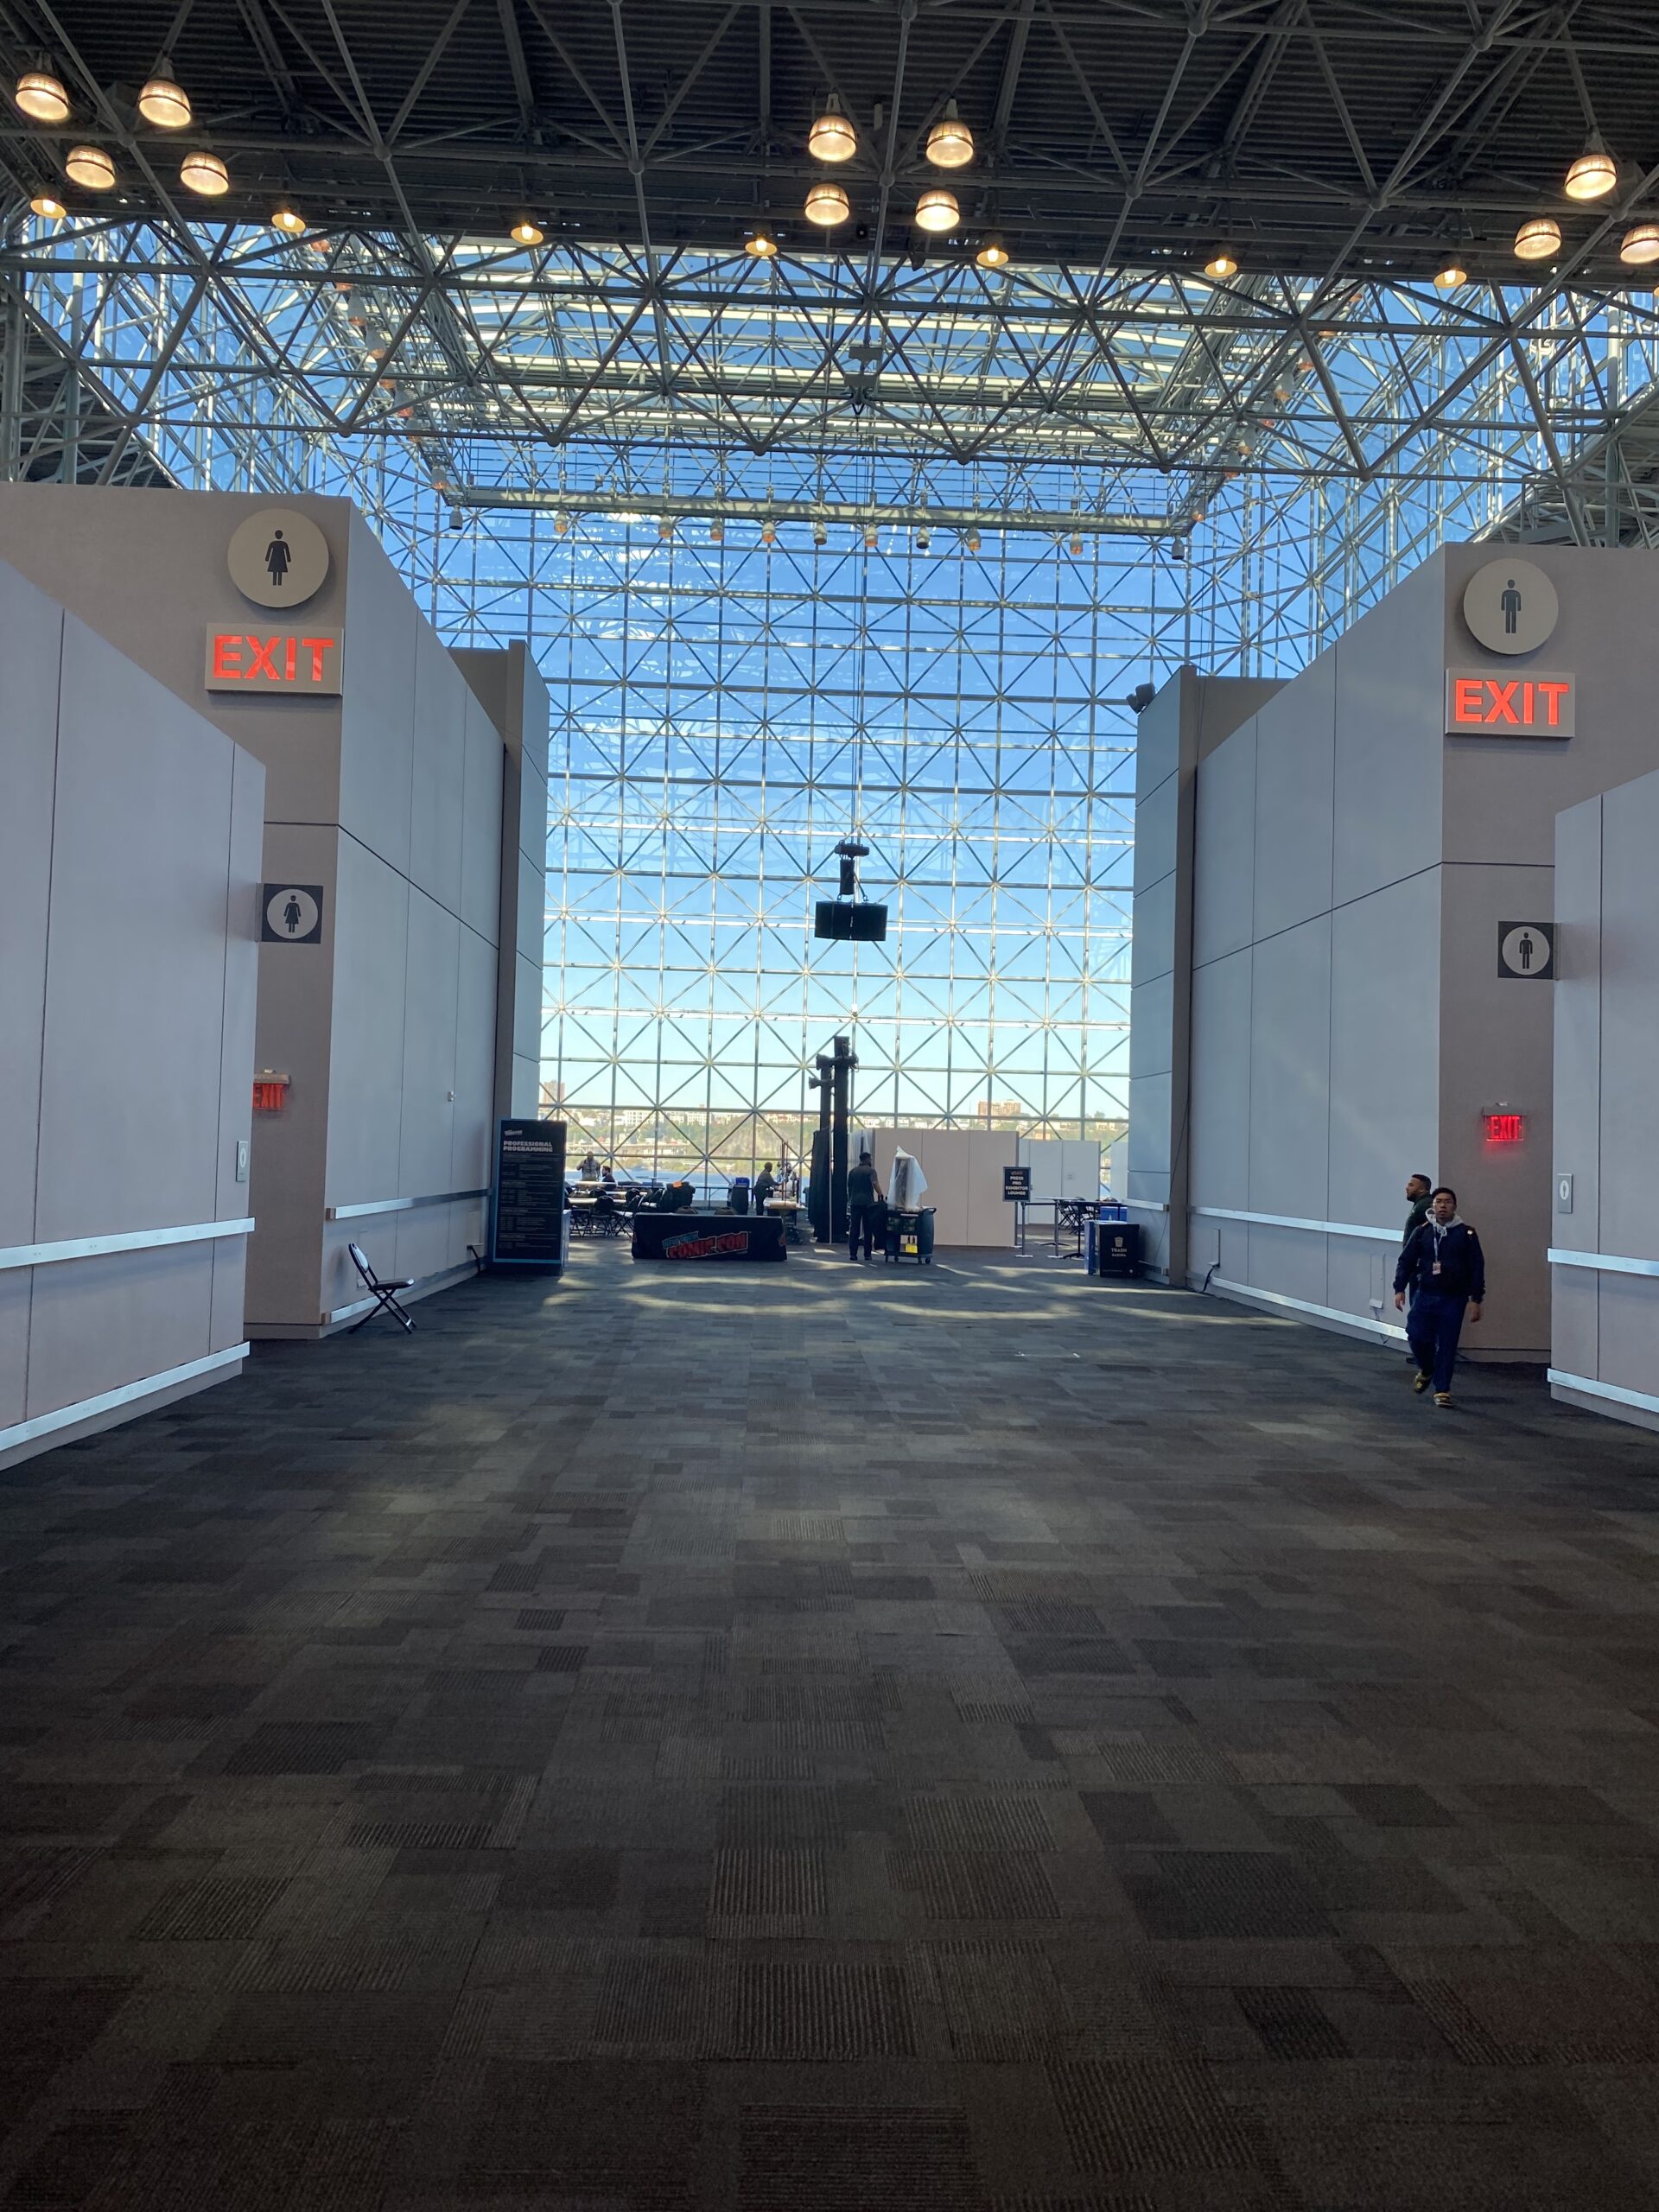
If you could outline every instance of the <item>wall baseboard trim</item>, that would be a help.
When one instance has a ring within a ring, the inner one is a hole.
[[[324,1208],[325,1221],[334,1222],[486,1198],[489,1196],[488,1185],[479,1188]]]
[[[1594,1409],[1602,1412],[1611,1407],[1659,1417],[1659,1396],[1551,1367],[1545,1371],[1553,1393],[1570,1392],[1574,1395],[1602,1401]]]
[[[251,1347],[246,1341],[0,1429],[0,1467],[60,1441],[70,1440],[65,1432],[88,1433],[138,1415],[165,1398],[184,1395],[216,1379],[230,1379],[230,1370],[239,1370]]]
[[[1283,1312],[1334,1332],[1404,1347],[1407,1332],[1402,1325],[1333,1308],[1213,1275],[1210,1281],[1210,1293],[1271,1312]],[[1202,1288],[1203,1277],[1195,1277],[1191,1287]]]

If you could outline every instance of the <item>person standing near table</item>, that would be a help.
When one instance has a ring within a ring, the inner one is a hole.
[[[1451,1384],[1464,1319],[1479,1323],[1485,1291],[1484,1254],[1476,1231],[1458,1217],[1456,1192],[1443,1185],[1433,1193],[1428,1216],[1413,1233],[1401,1253],[1395,1276],[1395,1304],[1403,1310],[1408,1288],[1412,1295],[1407,1332],[1418,1366],[1413,1387],[1420,1394],[1433,1385],[1436,1407],[1451,1407]]]
[[[764,1164],[753,1185],[753,1196],[757,1212],[763,1211],[767,1202],[774,1194],[777,1189],[777,1182],[773,1173],[772,1164],[769,1161]]]
[[[866,1262],[872,1259],[875,1217],[881,1195],[868,1151],[861,1150],[856,1165],[849,1170],[847,1184],[849,1258],[856,1262],[859,1257],[859,1245],[861,1238]]]

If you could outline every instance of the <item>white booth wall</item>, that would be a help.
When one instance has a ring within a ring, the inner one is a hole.
[[[1656,1174],[1653,1104],[1659,1082],[1659,774],[1656,772],[1562,812],[1556,823],[1553,1277],[1551,1387],[1554,1395],[1649,1427],[1659,1428],[1659,1174]]]
[[[264,769],[257,761],[3,561],[0,564],[0,743],[5,766],[0,816],[0,1466],[237,1374],[244,1362],[244,1268],[251,1207],[237,1153],[250,1135]]]
[[[900,1126],[877,1128],[868,1133],[872,1160],[882,1190],[889,1188],[893,1153],[900,1147],[919,1160],[928,1184],[922,1204],[935,1210],[935,1243],[943,1246],[1013,1249],[1016,1209],[1002,1197],[1002,1169],[1015,1163],[1019,1140],[1014,1131],[949,1129]]]
[[[285,501],[316,523],[331,549],[330,574],[303,611],[308,625],[343,632],[341,696],[207,691],[204,642],[208,628],[260,622],[230,579],[225,555],[237,524],[272,502],[246,495],[46,486],[0,486],[0,551],[267,766],[263,880],[324,887],[322,943],[260,945],[257,1065],[290,1077],[281,1110],[254,1116],[252,1209],[261,1224],[249,1252],[246,1328],[252,1336],[314,1337],[356,1313],[364,1297],[345,1247],[355,1238],[379,1272],[414,1277],[422,1291],[459,1279],[486,1234],[493,1120],[514,1104],[499,1088],[498,1035],[505,998],[509,1033],[539,1025],[540,975],[497,959],[502,908],[532,915],[538,949],[546,853],[504,831],[505,736],[403,583],[364,519],[348,502],[305,497]]]
[[[1420,1169],[1453,1185],[1487,1247],[1491,1289],[1484,1321],[1465,1341],[1477,1357],[1544,1359],[1549,1344],[1548,1243],[1554,1042],[1550,985],[1502,978],[1497,956],[1499,919],[1551,918],[1555,813],[1659,760],[1649,702],[1659,687],[1659,556],[1642,550],[1527,547],[1560,594],[1560,620],[1545,651],[1520,665],[1485,653],[1463,626],[1463,586],[1503,550],[1483,544],[1444,548],[1197,764],[1192,874],[1191,1061],[1185,1086],[1131,1083],[1131,1199],[1152,1196],[1135,1170],[1160,1147],[1174,1158],[1191,1126],[1185,1276],[1333,1326],[1393,1338],[1398,1323],[1389,1299],[1408,1173]],[[1523,675],[1534,665],[1573,677],[1577,734],[1567,741],[1444,734],[1447,666]],[[1136,899],[1136,1024],[1158,953],[1181,987],[1166,950],[1183,894],[1157,881]],[[1480,1116],[1500,1105],[1526,1116],[1523,1145],[1487,1147]]]

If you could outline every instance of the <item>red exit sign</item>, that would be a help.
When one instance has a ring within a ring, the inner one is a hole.
[[[274,630],[253,626],[232,628],[210,627],[207,632],[205,685],[210,691],[279,691],[334,695],[341,694],[342,638],[340,631]]]
[[[1571,676],[1539,673],[1516,677],[1448,670],[1446,679],[1446,734],[1565,739],[1574,735],[1574,680]]]
[[[1502,1146],[1519,1144],[1525,1140],[1525,1118],[1522,1114],[1504,1111],[1485,1113],[1483,1116],[1485,1141],[1489,1145]]]

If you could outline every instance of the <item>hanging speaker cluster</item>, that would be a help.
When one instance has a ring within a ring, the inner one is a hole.
[[[815,938],[855,942],[881,942],[886,938],[888,911],[885,904],[829,899],[816,902]]]

